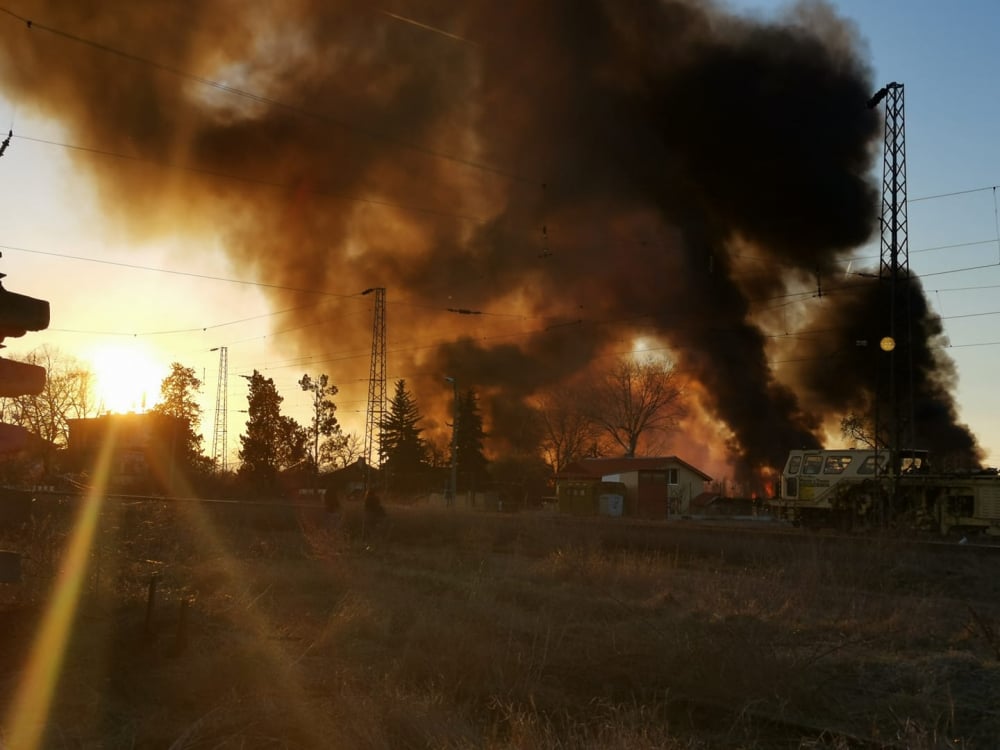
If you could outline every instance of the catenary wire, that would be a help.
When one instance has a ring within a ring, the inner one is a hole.
[[[291,183],[245,176],[161,160],[102,149],[66,143],[53,140],[15,134],[15,139],[86,153],[157,166],[162,168],[179,170],[210,177],[235,181],[258,186],[287,190],[292,190],[296,186]],[[319,188],[316,193],[323,196],[354,203],[358,203],[446,218],[477,224],[483,224],[487,222],[485,218],[422,206],[404,204],[380,199],[346,194]]]
[[[29,30],[41,30],[75,43],[143,65],[257,103],[266,104],[301,116],[319,121],[407,150],[500,176],[508,179],[540,186],[544,181],[529,178],[496,166],[449,154],[372,129],[359,126],[337,117],[322,114],[246,90],[132,53],[46,24],[19,14],[0,5],[1,12],[26,25]]]

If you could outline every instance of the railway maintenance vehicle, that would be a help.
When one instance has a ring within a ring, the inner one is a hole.
[[[943,535],[958,533],[965,535],[980,533],[1000,537],[1000,477],[995,469],[944,472],[935,470],[927,450],[900,450],[894,462],[888,449],[802,449],[791,451],[781,473],[780,489],[775,504],[779,517],[805,527],[833,527],[845,530],[891,526],[931,532]]]

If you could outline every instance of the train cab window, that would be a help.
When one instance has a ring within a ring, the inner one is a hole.
[[[802,457],[799,455],[793,455],[789,460],[787,469],[787,473],[792,474],[797,474],[799,470],[801,463]]]
[[[875,455],[869,455],[864,460],[858,469],[858,475],[874,475],[876,472],[877,464]]]
[[[823,470],[823,474],[842,474],[852,461],[852,456],[848,455],[831,455],[826,458]]]
[[[927,457],[925,452],[913,452],[912,454],[900,456],[900,469],[901,473],[927,473],[929,464],[928,465]]]
[[[802,474],[809,475],[815,475],[819,474],[823,464],[823,456],[819,454],[810,454],[803,457],[803,461]]]

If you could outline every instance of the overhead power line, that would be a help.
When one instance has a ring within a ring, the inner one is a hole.
[[[952,197],[986,191],[995,190],[1000,186],[995,185],[981,187],[941,193],[917,197],[913,198],[909,198],[907,202],[911,203],[936,199]]]
[[[297,186],[292,183],[257,178],[187,165],[130,154],[22,135],[14,135],[15,139],[96,155],[157,166],[162,168],[179,170],[210,177],[235,181],[262,187],[286,190],[292,190]],[[322,189],[317,189],[316,194],[343,201],[371,205],[414,213],[443,217],[476,224],[487,223],[485,218],[422,206],[404,204],[377,198],[364,197]]]
[[[208,331],[252,321],[273,317],[290,312],[314,308],[317,305],[305,305],[272,312],[220,323],[180,329],[145,331],[104,331],[76,329],[52,328],[48,329],[55,332],[66,333],[100,335],[136,337],[141,337],[195,333]]]
[[[347,294],[300,287],[205,274],[166,268],[96,258],[49,251],[36,250],[19,246],[0,244],[0,249],[36,255],[46,256],[132,269],[234,284],[281,290],[314,295],[347,299],[359,296],[360,293]]]
[[[0,244],[0,250],[52,257],[83,262],[88,262],[150,272],[167,274],[227,283],[344,299],[351,299],[363,296],[363,292],[349,293],[338,293],[322,290],[219,276],[146,265],[130,263],[57,252],[38,250],[15,245]],[[553,316],[538,316],[492,311],[471,311],[460,310],[446,306],[403,300],[394,300],[391,304],[395,306],[402,306],[450,313],[473,314],[477,316],[534,320],[554,320]],[[171,333],[184,331],[167,331]]]
[[[69,32],[23,16],[5,7],[0,6],[1,12],[25,24],[29,31],[43,31],[81,45],[137,63],[257,103],[266,104],[311,119],[326,123],[400,148],[507,178],[516,181],[536,185],[543,184],[541,180],[531,179],[496,166],[450,154],[373,129],[364,127],[330,115],[321,114],[292,104],[243,89],[126,51],[110,45]]]

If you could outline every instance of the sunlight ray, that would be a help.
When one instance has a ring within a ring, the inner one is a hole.
[[[8,737],[5,747],[11,750],[36,750],[42,740],[53,696],[56,688],[88,565],[88,560],[98,524],[117,436],[112,429],[103,444],[93,474],[95,481],[84,497],[49,605],[35,638],[25,672],[7,716]]]

